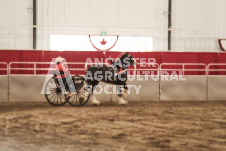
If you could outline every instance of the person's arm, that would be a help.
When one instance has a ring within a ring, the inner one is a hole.
[[[63,64],[62,67],[63,70],[62,70],[66,76],[69,75],[70,75],[69,72],[68,68],[65,68],[65,66]]]

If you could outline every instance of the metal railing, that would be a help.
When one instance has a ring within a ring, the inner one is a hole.
[[[8,75],[8,71],[9,73],[8,68],[8,64],[5,62],[0,62],[0,65],[5,65],[5,67],[1,68],[3,67],[0,67],[0,71],[6,71],[6,74],[2,74],[4,75]]]
[[[22,75],[20,74],[14,74],[10,71],[33,71],[33,74],[25,74],[28,75],[38,75],[37,72],[38,71],[40,71],[55,70],[50,68],[51,67],[41,68],[37,67],[37,65],[49,65],[52,63],[48,62],[10,62],[9,65],[8,69],[9,73],[9,75]],[[93,62],[95,63],[78,62],[67,62],[67,64],[69,68],[70,71],[85,71],[87,69],[88,65],[104,65],[111,66],[110,64],[106,63],[97,63]],[[33,67],[14,67],[12,66],[17,64],[22,65],[33,65]],[[84,65],[83,68],[71,68],[70,65]],[[135,71],[136,73],[136,67],[135,65],[134,69],[128,69],[128,71]]]
[[[141,67],[136,67],[136,71],[157,71],[157,75],[159,75],[160,68],[158,67],[160,67],[158,63],[138,63],[136,64],[140,66]],[[143,67],[145,68],[142,68]]]
[[[163,70],[164,71],[182,71],[182,75],[185,75],[185,72],[189,72],[187,71],[194,72],[205,72],[205,76],[207,74],[206,69],[207,71],[207,67],[206,64],[202,63],[162,63],[160,66],[160,76]],[[179,69],[177,68],[163,68],[163,66],[177,66],[181,67]],[[199,68],[194,68],[190,69],[188,68],[187,70],[186,66],[196,66],[201,67],[201,69]]]
[[[9,64],[9,75],[12,75],[11,71],[15,70],[13,71],[33,71],[33,74],[31,75],[37,75],[37,71],[43,71],[54,70],[50,68],[50,64],[52,63],[48,62],[12,62],[10,63]],[[67,62],[67,65],[84,65],[85,68],[85,63],[83,62]],[[32,69],[31,67],[21,67],[23,68],[19,67],[21,68],[15,67],[12,66],[17,64],[22,65],[33,65]],[[86,69],[84,68],[70,68],[71,71],[83,71]],[[38,65],[49,65],[49,67],[41,68],[36,66]],[[14,75],[18,75],[17,74],[13,74]]]
[[[38,68],[37,65],[50,65],[50,62],[13,62],[9,63],[9,75],[18,75],[18,74],[13,74],[12,71],[33,71],[33,74],[31,75],[37,75],[37,71],[44,71],[49,70],[49,67],[43,68]],[[110,64],[106,63],[95,63],[77,62],[67,62],[68,68],[69,66],[70,71],[85,71],[87,69],[88,65],[104,65],[111,66]],[[137,63],[137,65],[145,65],[149,67],[147,68],[137,68],[136,64],[133,69],[128,69],[128,71],[134,71],[136,74],[136,71],[158,71],[159,74],[159,64],[155,63]],[[23,67],[17,68],[19,67],[14,67],[12,66],[17,64],[22,65],[33,65],[33,67]],[[84,65],[84,68],[71,68],[70,65]]]
[[[9,65],[9,75],[11,75],[11,71],[15,70],[18,71],[30,71],[30,70],[34,71],[34,75],[36,75],[37,68],[37,64],[49,64],[49,61],[48,63],[46,62],[47,63],[43,62],[10,62]],[[33,68],[26,68],[24,67],[22,68],[14,67],[11,66],[16,64],[23,65],[27,64],[25,65],[33,65]],[[39,70],[46,70],[44,68],[40,68]]]
[[[203,63],[163,63],[159,65],[160,64],[154,63],[137,63],[137,67],[136,64],[133,69],[128,69],[128,71],[138,71],[157,71],[161,76],[162,71],[181,71],[182,75],[186,75],[185,72],[201,72],[206,73],[204,74],[208,76],[211,72],[225,72],[226,74],[226,63],[211,63],[207,65]],[[15,74],[11,72],[14,71],[33,71],[33,74],[28,74],[31,75],[40,75],[36,73],[38,72],[36,71],[47,71],[51,68],[47,67],[38,67],[36,66],[43,65],[50,65],[50,62],[10,62],[9,65],[5,62],[0,62],[0,65],[3,64],[5,65],[5,68],[0,68],[0,71],[6,71],[6,75],[22,75],[20,74]],[[88,65],[94,65],[99,63],[74,62],[67,62],[68,68],[69,66],[70,71],[84,71],[87,69]],[[33,67],[13,67],[14,65],[18,65],[18,64],[22,66],[25,65],[29,65]],[[215,67],[221,66],[221,67],[225,66],[224,69],[212,69],[213,66],[217,66]],[[82,65],[82,67],[76,68],[78,67],[71,68],[70,65]],[[102,64],[112,66],[107,63],[100,63]],[[140,66],[144,65],[149,66],[143,68]],[[188,66],[193,66],[196,68],[188,68]],[[174,66],[174,68],[170,68],[170,66]],[[201,74],[196,74],[199,75]]]
[[[206,73],[207,71],[207,75],[210,75],[210,72],[225,72],[226,73],[226,67],[226,63],[211,63],[207,65],[207,69]],[[225,68],[225,69],[211,69],[212,66],[219,67],[220,67],[224,66]],[[225,74],[222,75],[226,75],[226,74]],[[219,75],[218,73],[217,75]]]

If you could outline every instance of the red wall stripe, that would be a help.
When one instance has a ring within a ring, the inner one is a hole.
[[[14,62],[49,62],[54,58],[61,56],[65,58],[67,62],[86,62],[86,59],[89,58],[93,59],[96,58],[101,59],[101,58],[105,59],[109,57],[115,58],[120,55],[121,52],[113,52],[109,51],[105,52],[99,51],[66,51],[62,52],[58,51],[45,51],[35,50],[37,51],[31,50],[0,50],[0,62],[8,62],[6,63]],[[165,63],[203,63],[207,65],[207,64],[212,63],[226,63],[226,53],[222,52],[223,53],[205,52],[131,52],[131,54],[135,58],[154,58],[158,64]],[[218,68],[220,67],[216,67],[214,68]],[[193,74],[197,74],[199,73],[195,73]]]

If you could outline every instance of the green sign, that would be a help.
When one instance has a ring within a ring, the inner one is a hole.
[[[106,36],[106,32],[101,32],[102,37],[103,36]]]

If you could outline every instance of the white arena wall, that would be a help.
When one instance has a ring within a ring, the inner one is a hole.
[[[135,89],[131,88],[131,94],[128,94],[125,99],[129,101],[226,101],[226,76],[209,76],[208,79],[204,76],[185,76],[187,82],[183,81],[153,81],[149,75],[148,81],[141,81],[136,79],[133,81],[128,81],[128,85],[142,85],[139,95],[135,93]],[[0,76],[0,80],[1,84],[0,89],[0,102],[46,102],[45,97],[41,93],[42,88],[46,77],[44,76],[21,76],[11,75],[9,76]],[[97,95],[97,99],[101,101],[117,101],[117,97],[115,94],[111,95],[102,93]],[[106,84],[101,82],[100,85],[105,86]],[[9,80],[9,87],[8,84],[8,78]],[[145,78],[142,75],[141,78]]]
[[[191,51],[200,52],[212,52],[221,51],[218,43],[218,39],[226,39],[226,8],[225,10],[226,4],[226,0],[172,0],[172,28],[180,29],[182,30],[172,31],[172,50],[179,51],[187,52]]]
[[[161,81],[160,84],[160,100],[163,101],[206,101],[207,99],[207,77],[205,76],[184,76],[183,78],[187,79],[184,81]]]
[[[44,95],[41,94],[42,87],[45,80],[45,77],[41,76],[9,76],[9,102],[25,102],[29,101],[36,102],[45,101]]]
[[[8,102],[9,101],[8,96],[8,91],[9,93],[8,89],[9,91],[8,82],[8,76],[6,75],[1,75],[0,78],[0,102]]]
[[[211,76],[209,77],[208,78],[208,99],[209,101],[218,100],[226,100],[225,97],[226,99],[226,78],[225,76],[221,76],[215,77],[216,76]]]
[[[167,51],[168,37],[168,0],[121,0],[119,1],[109,0],[37,0],[37,49],[42,50],[50,50],[50,35],[55,34],[68,35],[100,35],[101,32],[107,32],[107,35],[132,36],[151,36],[154,40],[153,51]],[[217,42],[218,39],[225,39],[226,35],[226,8],[226,0],[172,0],[172,51],[182,51],[209,52],[207,51],[217,52],[221,51]],[[0,49],[33,49],[32,45],[33,19],[33,7],[32,0],[0,0]]]

